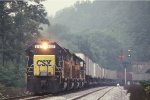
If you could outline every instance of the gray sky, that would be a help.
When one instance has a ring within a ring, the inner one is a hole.
[[[48,12],[48,16],[54,16],[56,12],[66,7],[70,7],[72,5],[77,1],[87,1],[85,0],[47,0],[44,2],[43,3],[45,7],[47,12]],[[93,1],[95,0],[91,0],[89,1]]]
[[[48,11],[48,16],[54,16],[56,12],[66,7],[70,7],[70,6],[74,5],[75,2],[80,1],[87,1],[85,0],[47,0],[43,2],[44,6],[45,6],[47,13]],[[101,1],[150,1],[150,0],[98,0]],[[93,0],[88,0],[91,1],[95,1]]]

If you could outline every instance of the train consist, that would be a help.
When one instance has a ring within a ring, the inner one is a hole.
[[[27,77],[27,89],[32,92],[35,93],[55,93],[66,90],[76,89],[81,88],[86,86],[99,85],[116,85],[117,81],[118,82],[122,80],[118,78],[118,73],[115,71],[107,69],[101,67],[97,64],[93,62],[90,58],[85,55],[81,53],[73,53],[57,44],[56,42],[51,42],[47,40],[42,40],[34,42],[26,49],[27,56],[28,56]]]

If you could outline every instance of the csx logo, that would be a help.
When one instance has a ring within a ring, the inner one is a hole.
[[[51,64],[51,60],[37,60],[37,66],[40,66],[38,67],[43,66],[48,66],[46,67],[51,66],[50,62]]]

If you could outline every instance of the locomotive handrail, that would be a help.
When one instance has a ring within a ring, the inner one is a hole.
[[[32,66],[35,64],[31,64],[31,66],[27,68],[27,74],[31,68],[32,69],[34,68]]]
[[[61,72],[62,67],[57,67],[59,66],[55,65],[57,70],[59,70],[55,72]]]
[[[57,70],[57,71],[54,72],[58,72],[61,77],[62,71],[62,67],[57,67],[57,65],[55,65]],[[60,81],[61,83],[61,78]]]

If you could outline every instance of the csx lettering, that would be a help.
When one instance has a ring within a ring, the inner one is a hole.
[[[51,60],[38,60],[37,62],[37,66],[48,66],[46,67],[51,66],[50,62],[51,64]]]

